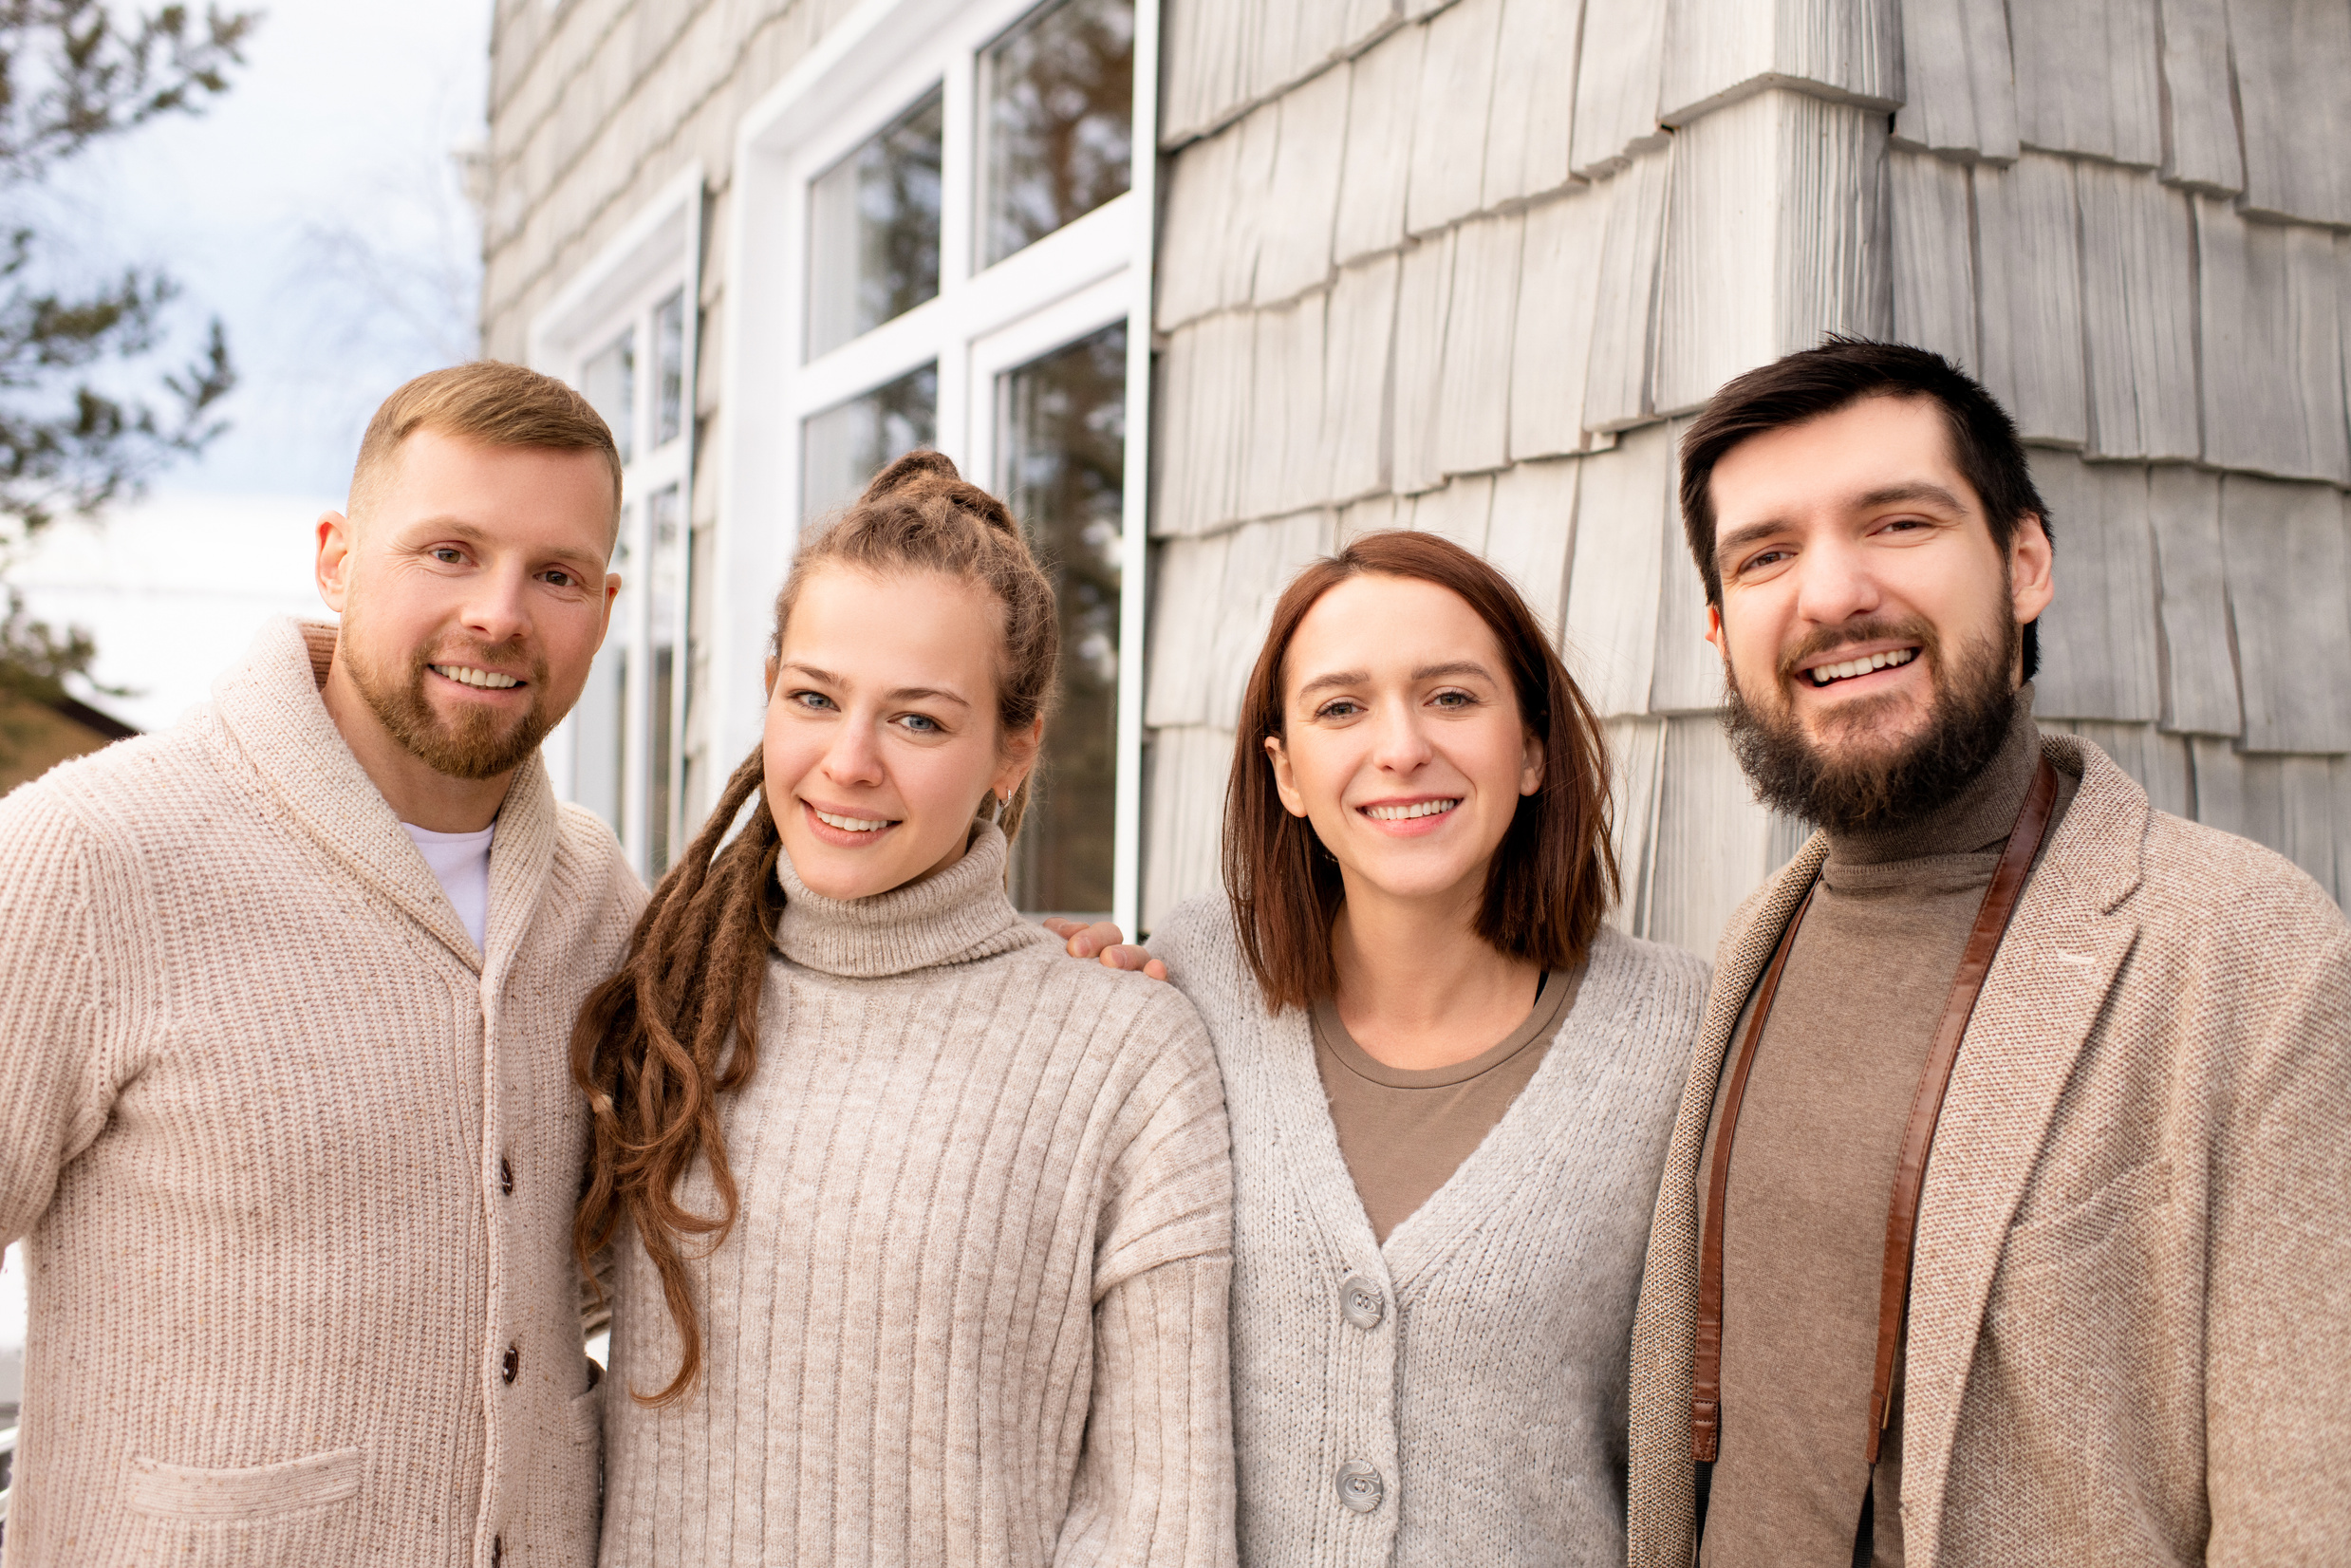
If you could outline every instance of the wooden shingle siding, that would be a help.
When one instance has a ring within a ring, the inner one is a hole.
[[[2159,721],[2166,731],[2234,737],[2243,728],[2230,628],[2220,523],[2220,476],[2182,466],[2158,465],[2149,473],[2149,515],[2155,541],[2159,584],[2158,619],[2163,644],[2164,699]]]
[[[2078,234],[2072,159],[2025,152],[2011,165],[1978,164],[1973,172],[1977,237],[1981,380],[2008,410],[2025,439],[2080,447],[2087,436]]]
[[[1934,350],[1971,371],[1979,366],[1970,179],[1966,164],[1895,146],[1889,150],[1887,161],[1894,335],[1897,340]]]
[[[1668,0],[1658,117],[1666,124],[1679,125],[1769,84],[1798,85],[1809,94],[1890,109],[1900,102],[1902,74],[1896,0]]]
[[[2006,0],[1900,0],[1905,100],[1894,116],[1894,137],[1910,146],[1997,160],[2012,160],[2019,152],[2017,103]]]
[[[2244,189],[2244,159],[2239,140],[2230,72],[2227,0],[2159,0],[2163,82],[2169,112],[2163,178],[2179,184],[2231,195]]]
[[[2196,398],[2193,230],[2188,196],[2159,183],[2152,174],[2086,160],[2074,167],[2080,223],[2088,449],[2102,457],[2193,460],[2200,452]]]
[[[2061,541],[2056,598],[2042,623],[2036,712],[2057,719],[2153,722],[2161,710],[2155,552],[2149,518],[2147,470],[2137,464],[2091,464],[2069,453],[2042,449],[2032,453],[2035,483],[2049,510],[2054,539]]]
[[[2351,573],[2342,492],[2329,485],[2286,483],[2232,473],[2225,477],[2221,497],[2222,538],[2245,725],[2240,743],[2246,751],[2351,753],[2351,683],[2338,672],[2351,671]]]
[[[2009,0],[2008,16],[2014,65],[2018,138],[2023,146],[2154,168],[2161,159],[2156,0]]]

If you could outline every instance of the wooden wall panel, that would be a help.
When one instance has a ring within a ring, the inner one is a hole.
[[[1771,817],[1755,800],[1718,721],[1708,716],[1670,719],[1666,723],[1655,833],[1651,845],[1645,935],[1710,956],[1736,907],[1769,870],[1773,838]]]
[[[1236,243],[1235,177],[1241,134],[1235,128],[1188,146],[1169,159],[1157,281],[1154,291],[1155,316],[1159,331],[1169,331],[1228,304],[1226,283],[1229,250]]]
[[[2081,231],[2089,450],[2105,457],[2194,459],[2199,456],[2192,224],[2188,198],[2144,173],[2084,160],[2075,170]]]
[[[1157,927],[1177,905],[1192,898],[1222,894],[1220,860],[1223,798],[1233,755],[1233,737],[1227,733],[1198,726],[1160,730],[1151,737],[1146,812],[1147,824],[1141,927],[1145,934]]]
[[[1894,147],[1887,155],[1894,334],[1896,340],[1933,350],[1968,369],[1979,364],[1970,184],[1966,165],[1930,154]]]
[[[2342,155],[2351,142],[2351,9],[2334,0],[2268,0],[2229,6],[2230,43],[2240,89],[2238,96],[2245,172],[2244,209],[2248,213],[2339,225],[2351,224],[2351,159]]]
[[[2056,539],[2062,540],[2055,569],[2056,597],[2039,622],[2042,668],[2036,683],[2039,711],[2061,718],[2153,723],[2161,711],[2154,549],[2149,521],[2146,470],[2138,465],[2087,464],[2069,453],[2038,450],[2030,453],[2034,480],[2050,511]]]
[[[2347,563],[2343,498],[2331,485],[2288,484],[2233,474],[2224,477],[2221,499],[2221,522],[2245,723],[2242,744],[2247,751],[2339,753],[2351,750],[2351,683],[2334,673],[2351,669],[2351,563]]]
[[[1486,558],[1510,577],[1556,644],[1562,629],[1569,559],[1575,532],[1577,487],[1582,465],[1575,459],[1521,462],[1496,476],[1485,549]]]
[[[1511,367],[1525,218],[1520,212],[1470,220],[1458,228],[1436,417],[1435,457],[1439,471],[1447,475],[1497,470],[1509,461]]]
[[[1236,515],[1259,518],[1318,504],[1330,495],[1331,456],[1323,443],[1324,419],[1326,295],[1317,291],[1291,304],[1257,313],[1255,318],[1253,418],[1242,433],[1247,456]]]
[[[1213,629],[1224,580],[1224,566],[1232,536],[1229,532],[1204,536],[1168,539],[1156,550],[1152,576],[1152,604],[1148,641],[1145,724],[1152,729],[1206,722]]]
[[[1670,168],[1670,149],[1643,155],[1612,179],[1583,401],[1585,428],[1603,431],[1624,428],[1651,419],[1650,371],[1658,271]]]
[[[2009,0],[2008,16],[2014,63],[2019,140],[2025,146],[2077,154],[2153,168],[2162,158],[2156,0]]]
[[[1161,359],[1161,392],[1155,412],[1164,448],[1184,457],[1155,464],[1156,497],[1150,530],[1159,535],[1204,532],[1239,514],[1254,383],[1255,320],[1245,312],[1223,312],[1188,325],[1171,334]]]
[[[1905,101],[1895,116],[1894,134],[1902,143],[1920,148],[1975,155],[2000,162],[2014,159],[2019,152],[2018,117],[2006,0],[1900,0]]]
[[[2167,731],[2235,737],[2242,727],[2220,525],[2220,476],[2182,466],[2157,465],[2149,475],[2149,514],[2155,541],[2159,587],[2158,622],[2162,638],[2164,695],[2160,722]]]
[[[2244,188],[2244,163],[2238,134],[2229,51],[2227,0],[2160,0],[2159,10],[2167,126],[2163,177],[2182,185],[2230,195]]]
[[[1572,171],[1589,179],[1621,167],[1634,154],[1661,146],[1665,136],[1657,119],[1661,77],[1665,7],[1656,0],[1584,0],[1582,38],[1576,83],[1571,159]]]
[[[1476,474],[1453,478],[1442,489],[1425,492],[1412,499],[1411,529],[1443,536],[1477,554],[1485,554],[1496,480],[1492,474]]]
[[[1620,879],[1620,897],[1609,922],[1630,935],[1647,937],[1652,856],[1657,833],[1660,787],[1668,719],[1620,719],[1605,721],[1612,769],[1611,807],[1614,841]]]
[[[1409,234],[1423,235],[1466,216],[1479,209],[1487,117],[1485,110],[1493,96],[1497,42],[1502,0],[1459,0],[1427,23],[1418,101],[1441,108],[1441,112],[1415,116],[1408,185],[1406,226]]]
[[[2328,757],[2248,754],[2241,757],[2246,836],[2277,849],[2321,885],[2331,898],[2340,896],[2336,881],[2335,800]]]
[[[1286,95],[1278,103],[1278,143],[1268,187],[1253,290],[1254,301],[1261,306],[1283,301],[1327,281],[1331,270],[1336,205],[1345,151],[1351,73],[1344,68],[1327,70]]]
[[[1484,209],[1558,189],[1569,181],[1577,51],[1581,20],[1579,0],[1503,0],[1492,98],[1487,121],[1479,206]]]
[[[1436,440],[1440,382],[1458,230],[1447,230],[1404,252],[1395,334],[1391,430],[1391,481],[1398,494],[1412,494],[1443,483]]]
[[[1977,223],[1982,381],[2011,414],[2024,438],[2079,446],[2087,436],[2080,264],[2072,161],[2044,154],[2025,153],[2010,168],[1978,165],[1973,174]]]
[[[2332,235],[2307,226],[2248,222],[2224,199],[2201,196],[2194,198],[2199,259],[2199,303],[2205,458],[2216,466],[2278,476],[2351,482],[2351,437],[2346,431],[2339,281]]]
[[[1585,444],[1583,397],[1595,329],[1595,311],[1610,203],[1619,182],[1607,181],[1534,205],[1527,210],[1510,373],[1508,452],[1514,460],[1577,452]]]
[[[1426,28],[1407,27],[1390,35],[1353,62],[1346,144],[1334,242],[1334,259],[1340,264],[1398,246],[1403,240],[1407,191]]]
[[[1886,108],[1902,99],[1902,60],[1896,0],[1668,0],[1660,107],[1664,123],[1683,124],[1763,83],[1805,83],[1816,96],[1862,101]]]
[[[1247,680],[1260,650],[1276,603],[1290,578],[1313,559],[1334,549],[1334,518],[1320,510],[1248,524],[1232,531],[1223,562],[1223,579],[1213,612],[1202,623],[1208,629],[1203,652],[1206,722],[1215,729],[1229,732],[1235,728]]]
[[[1331,459],[1329,499],[1341,502],[1385,488],[1389,482],[1387,433],[1390,398],[1390,357],[1401,262],[1395,252],[1390,252],[1340,271],[1329,300],[1323,403],[1326,425],[1323,445]]]
[[[1603,717],[1647,713],[1654,665],[1661,582],[1673,463],[1668,430],[1660,423],[1626,432],[1614,450],[1582,458],[1563,651],[1568,666]]]
[[[2148,792],[2153,807],[2181,817],[2192,816],[2193,787],[2189,742],[2181,737],[2163,734],[2153,726],[2053,719],[2043,721],[2043,729],[2066,731],[2097,745]]]

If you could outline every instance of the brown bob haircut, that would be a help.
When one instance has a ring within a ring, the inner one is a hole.
[[[1290,644],[1306,614],[1325,593],[1351,577],[1372,575],[1425,581],[1451,590],[1473,609],[1497,637],[1523,721],[1542,745],[1544,771],[1540,790],[1521,799],[1490,865],[1475,932],[1498,950],[1554,970],[1581,961],[1618,893],[1618,872],[1610,838],[1609,761],[1604,730],[1522,597],[1500,570],[1448,539],[1423,532],[1383,531],[1361,535],[1334,556],[1317,559],[1296,576],[1279,599],[1243,697],[1228,789],[1222,852],[1224,878],[1241,948],[1271,1011],[1307,1005],[1336,988],[1330,936],[1344,892],[1339,868],[1306,819],[1291,816],[1278,797],[1264,740],[1285,735],[1285,663]]]
[[[584,396],[561,381],[513,364],[483,360],[425,373],[399,386],[376,411],[364,432],[354,469],[349,505],[354,513],[363,509],[401,444],[420,428],[492,447],[596,452],[604,459],[611,478],[613,516],[617,522],[622,497],[622,461],[609,427]]]

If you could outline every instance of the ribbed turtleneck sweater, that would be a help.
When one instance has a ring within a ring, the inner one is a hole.
[[[2042,747],[2026,686],[1998,755],[1957,797],[1940,809],[1881,831],[1830,835],[1828,854],[1791,950],[1744,1095],[1726,1204],[1722,1431],[1701,1552],[1704,1568],[1852,1563],[1864,1492],[1874,1489],[1875,1563],[1900,1564],[1900,1365],[1897,1360],[1892,1425],[1874,1478],[1865,1458],[1887,1212],[1902,1138],[1930,1044],[1983,898],[2032,780]],[[1731,1075],[1726,1066],[1698,1168],[1701,1230],[1724,1091]],[[2061,775],[2060,815],[2079,781]]]
[[[1005,840],[990,827],[945,871],[888,893],[849,902],[815,896],[780,862],[785,902],[761,1003],[758,1068],[722,1105],[723,1135],[742,1203],[736,1228],[693,1272],[705,1334],[703,1378],[680,1403],[655,1409],[625,1396],[667,1382],[679,1344],[655,1271],[631,1235],[619,1245],[602,1563],[610,1568],[653,1564],[1228,1564],[1234,1558],[1227,1341],[1231,1174],[1219,1074],[1197,1015],[1173,987],[1070,960],[1004,896]],[[681,1190],[689,1207],[716,1209],[706,1172],[697,1169]]]

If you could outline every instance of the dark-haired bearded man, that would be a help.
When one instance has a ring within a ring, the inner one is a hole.
[[[2049,524],[2009,420],[1975,383],[1921,350],[1836,340],[1726,384],[1684,440],[1683,509],[1728,682],[1730,737],[1759,797],[1821,831],[1731,922],[1661,1188],[1633,1344],[1630,1558],[1636,1566],[2340,1562],[2351,1538],[2351,1395],[2339,1360],[2351,1313],[2351,927],[2316,884],[2267,849],[2151,810],[2147,794],[2092,744],[2038,731],[2031,717],[2032,625],[2054,594]]]

